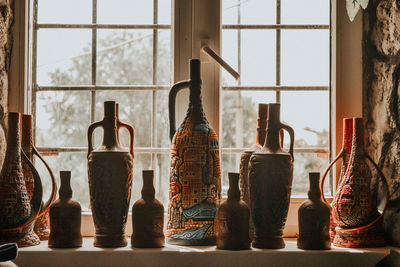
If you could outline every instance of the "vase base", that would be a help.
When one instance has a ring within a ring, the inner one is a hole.
[[[267,249],[280,249],[285,247],[285,245],[284,241],[282,237],[270,237],[272,238],[268,238],[260,239],[254,238],[252,245],[254,248]]]
[[[32,224],[30,224],[30,225],[21,229],[15,230],[5,231],[1,231],[0,234],[1,238],[0,239],[0,245],[8,243],[17,243],[17,244],[19,248],[24,247],[35,246],[40,244],[40,240],[38,236],[34,233]]]
[[[313,240],[304,240],[298,239],[297,242],[297,246],[299,249],[312,250],[327,250],[331,249],[331,245],[330,240],[323,241],[315,239]]]
[[[169,238],[166,238],[167,243],[174,245],[191,246],[211,246],[216,245],[216,239],[215,237],[211,238],[195,239],[182,239],[167,237]]]
[[[112,248],[123,247],[127,246],[127,241],[124,235],[123,234],[113,235],[104,235],[96,234],[94,240],[94,245],[95,247],[106,248]]]
[[[131,239],[131,246],[137,248],[159,248],[164,247],[165,243],[165,237],[161,237],[149,239],[150,238],[144,239],[139,239],[132,236]]]
[[[378,223],[374,224],[369,227],[365,228],[361,227],[357,228],[349,229],[338,227],[336,227],[336,234],[333,241],[333,245],[340,247],[355,248],[364,248],[381,247],[386,246],[386,242],[383,230],[379,220]]]

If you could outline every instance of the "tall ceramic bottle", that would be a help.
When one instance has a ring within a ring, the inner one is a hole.
[[[170,131],[170,137],[172,141],[171,150],[171,162],[167,230],[167,242],[172,244],[187,245],[211,245],[215,244],[214,218],[217,210],[217,202],[220,198],[221,186],[219,148],[217,135],[208,122],[204,114],[201,99],[201,88],[200,61],[193,58],[190,62],[190,80],[176,83],[171,89],[169,97]],[[189,107],[185,119],[175,133],[175,100],[177,92],[186,87],[190,89]]]
[[[113,100],[104,102],[104,117],[102,121],[96,122],[91,125],[88,130],[88,170],[90,201],[96,232],[95,234],[94,245],[98,247],[119,247],[126,246],[125,229],[127,219],[132,186],[133,172],[133,147],[134,135],[133,128],[127,124],[120,122],[116,116],[116,104]],[[123,127],[127,128],[130,134],[130,145],[129,149],[120,146],[117,129]],[[97,148],[93,150],[92,139],[93,131],[98,127],[102,127],[104,134],[102,144]]]
[[[49,209],[51,205],[56,199],[57,191],[57,187],[56,183],[55,178],[51,169],[44,159],[40,155],[33,143],[32,126],[32,115],[23,114],[22,117],[21,133],[22,131],[21,140],[22,149],[30,161],[33,162],[33,157],[36,156],[42,161],[47,170],[50,175],[51,181],[51,190],[50,195],[47,201],[43,204],[40,212],[38,217],[35,222],[34,231],[39,236],[40,240],[48,240],[50,232],[49,227]],[[33,178],[32,173],[29,167],[26,163],[22,164],[25,181],[26,186],[30,200],[32,197],[33,189]]]
[[[165,243],[164,228],[164,207],[162,203],[155,198],[155,191],[153,182],[154,174],[154,170],[143,170],[143,187],[141,192],[142,198],[135,202],[132,208],[132,225],[133,231],[131,239],[132,247],[151,248],[156,248],[163,247]]]
[[[309,184],[308,199],[302,203],[298,210],[298,218],[299,236],[297,240],[297,246],[302,249],[308,249],[317,250],[330,249],[331,244],[329,235],[330,215],[330,207],[326,202],[322,200],[321,192],[319,186],[319,182],[320,172],[311,172],[309,175]]]
[[[40,178],[36,170],[21,149],[20,128],[20,113],[9,112],[8,117],[8,123],[7,146],[6,154],[3,166],[0,175],[0,244],[9,243],[17,243],[19,247],[38,245],[40,241],[38,237],[33,230],[35,220],[40,212],[42,197],[42,187]],[[22,166],[22,162],[26,163],[30,169],[33,177],[33,188],[31,200],[29,199],[28,192],[25,183]]]
[[[70,182],[71,178],[71,171],[60,171],[61,185],[59,191],[59,199],[54,202],[49,211],[50,217],[51,232],[49,238],[48,246],[51,248],[76,248],[82,246],[81,223],[81,205],[76,201],[72,200],[72,190]]]
[[[259,151],[254,152],[250,159],[249,166],[250,196],[250,207],[255,231],[252,246],[258,248],[283,248],[285,244],[282,237],[284,225],[285,225],[290,199],[293,174],[293,155],[294,133],[292,128],[280,122],[280,104],[269,104],[268,118],[266,139],[263,148]],[[289,152],[285,152],[281,148],[279,140],[279,133],[282,128],[290,134],[290,147]]]
[[[228,173],[229,179],[229,184],[228,197],[226,201],[222,202],[218,209],[215,221],[216,225],[217,248],[231,250],[242,250],[250,248],[249,225],[249,221],[250,213],[249,208],[245,202],[240,199],[240,193],[238,183],[239,177],[239,173]]]
[[[342,147],[335,159],[331,162],[321,178],[320,188],[321,192],[323,192],[323,185],[326,177],[329,171],[332,167],[334,163],[340,159],[342,160],[339,178],[337,191],[340,191],[343,185],[342,180],[343,182],[343,177],[347,168],[351,152],[353,133],[353,118],[343,118],[343,136]],[[336,224],[334,223],[338,220],[336,211],[337,195],[334,196],[335,199],[332,202],[330,229],[330,238],[332,242],[335,235],[335,230]],[[326,202],[324,195],[322,193],[322,198]]]

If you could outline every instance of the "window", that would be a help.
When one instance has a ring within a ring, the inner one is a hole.
[[[34,116],[36,143],[55,173],[61,170],[72,170],[72,185],[74,189],[74,198],[80,201],[84,209],[89,209],[89,201],[86,164],[87,127],[90,123],[103,118],[103,100],[115,100],[119,103],[121,120],[132,124],[135,128],[135,159],[132,201],[139,199],[141,187],[141,170],[154,168],[157,197],[166,205],[168,197],[169,163],[168,115],[167,111],[168,91],[171,85],[172,55],[184,54],[182,62],[175,61],[173,68],[174,80],[188,79],[183,70],[187,70],[187,58],[204,56],[194,49],[189,52],[176,48],[182,45],[185,32],[181,31],[182,36],[174,36],[171,16],[172,0],[135,1],[127,0],[32,0],[32,57],[31,108]],[[216,100],[208,93],[210,88],[204,85],[203,95],[206,113],[214,128],[220,132],[220,140],[223,186],[227,189],[227,171],[238,171],[240,153],[255,140],[257,103],[281,102],[282,120],[292,126],[296,133],[293,193],[305,193],[308,187],[307,173],[312,170],[320,171],[327,165],[329,148],[329,101],[330,43],[329,0],[221,0],[222,40],[209,40],[216,49],[221,44],[222,57],[241,73],[241,79],[236,82],[223,69],[221,77],[221,91],[218,83]],[[175,0],[175,8],[193,11],[198,16],[206,14],[196,10],[200,3]],[[203,79],[209,81],[211,75],[219,75],[219,67],[214,69],[213,74],[203,71]],[[221,97],[222,120],[218,120],[219,105],[208,104],[218,102]],[[185,102],[178,98],[181,113],[185,113],[187,107]],[[98,145],[101,140],[101,130],[96,130],[95,141]],[[127,144],[127,133],[121,130],[122,143]],[[207,15],[218,17],[212,11],[208,10]],[[171,39],[182,40],[172,45]],[[285,135],[285,144],[290,139]],[[196,24],[192,27],[202,27]]]

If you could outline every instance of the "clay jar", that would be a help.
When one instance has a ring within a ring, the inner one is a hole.
[[[17,243],[19,247],[38,245],[40,241],[38,237],[33,231],[34,222],[40,212],[42,197],[42,186],[40,178],[35,168],[23,152],[21,148],[20,129],[20,113],[9,112],[8,116],[7,149],[2,170],[0,176],[0,244],[9,243]],[[24,178],[22,166],[22,162],[26,163],[32,174],[33,180],[33,190],[31,200],[29,197]]]
[[[219,149],[218,138],[216,133],[208,122],[203,111],[201,94],[200,60],[191,59],[190,64],[190,80],[176,83],[171,89],[169,96],[169,107],[171,150],[171,158],[168,213],[167,230],[166,234],[168,243],[180,245],[215,245],[214,219],[217,209],[216,203],[220,200],[221,190],[221,183]],[[187,86],[190,90],[189,105],[185,119],[175,132],[175,99],[178,92]]]
[[[133,170],[133,142],[134,136],[133,129],[130,125],[120,122],[116,116],[116,104],[113,100],[104,102],[104,117],[102,121],[96,122],[91,125],[88,130],[88,170],[90,201],[92,213],[96,230],[94,241],[94,246],[99,247],[122,247],[127,245],[125,234],[125,228],[127,219],[132,186]],[[119,141],[118,130],[121,126],[127,128],[130,134],[130,145],[129,149],[120,146]],[[93,130],[98,127],[102,127],[104,134],[102,144],[97,148],[93,150],[92,139]]]
[[[239,177],[239,173],[228,173],[229,179],[228,199],[226,201],[222,202],[218,209],[216,217],[216,226],[217,248],[229,250],[242,250],[250,248],[249,223],[250,212],[246,203],[240,199],[240,193],[238,183]]]
[[[280,122],[280,104],[269,104],[269,109],[266,138],[263,148],[259,151],[254,152],[250,159],[249,166],[250,196],[250,208],[255,230],[252,246],[258,248],[284,248],[285,244],[282,237],[287,215],[290,199],[293,175],[293,155],[294,133],[292,128]],[[282,128],[290,134],[290,147],[289,152],[285,152],[281,148],[279,140],[279,133]]]
[[[33,143],[32,126],[32,115],[22,114],[21,141],[22,149],[30,161],[33,162],[33,157],[35,156],[41,161],[42,161],[48,172],[50,176],[51,180],[51,192],[49,197],[47,201],[43,204],[40,212],[38,217],[35,222],[34,229],[35,233],[39,236],[40,240],[48,240],[50,232],[49,227],[49,209],[51,204],[56,200],[57,188],[55,178],[51,169],[45,160],[41,156],[37,150]],[[32,197],[33,189],[34,189],[32,172],[27,164],[23,162],[23,171],[27,190],[30,200]]]
[[[76,201],[72,200],[72,189],[70,183],[71,175],[71,171],[60,171],[61,185],[59,191],[59,199],[54,202],[50,209],[50,222],[51,230],[48,245],[51,248],[76,248],[82,246],[81,225],[81,205]]]
[[[142,198],[135,202],[132,208],[132,223],[133,231],[131,239],[132,247],[145,248],[156,248],[163,247],[165,243],[165,238],[163,230],[164,222],[164,206],[159,200],[155,199],[155,191],[153,183],[154,172],[151,170],[143,170],[143,185],[141,193],[142,194]]]
[[[322,200],[321,192],[319,186],[319,182],[320,174],[317,172],[311,172],[309,175],[309,181],[310,185],[308,193],[308,199],[302,203],[298,211],[298,216],[299,236],[297,242],[298,248],[305,249],[319,250],[330,249],[329,224],[330,226],[330,207],[326,202]]]

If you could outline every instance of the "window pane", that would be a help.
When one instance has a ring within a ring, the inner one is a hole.
[[[171,7],[172,5],[171,0],[158,0],[158,24],[171,24]]]
[[[330,0],[281,0],[282,24],[323,24],[328,25],[330,21]]]
[[[68,146],[72,147],[87,146],[87,128],[90,123],[90,96],[88,92],[45,92],[37,92],[36,101],[36,142],[37,146],[47,146],[45,147],[59,146],[63,147]]]
[[[98,13],[97,22],[101,24],[153,24],[153,1],[135,0],[97,0],[98,7],[97,8]]]
[[[281,73],[282,85],[311,85],[328,86],[329,82],[329,40],[330,42],[329,30],[282,30],[281,54],[282,56]]]
[[[92,22],[92,1],[90,0],[38,0],[38,23],[76,24],[88,24]]]
[[[234,30],[222,30],[222,58],[233,68],[238,71],[238,31]],[[222,72],[221,73],[222,75],[221,84],[225,86],[229,85],[233,86],[238,84],[238,81],[234,79],[232,75],[227,72],[224,68],[221,68]]]
[[[91,80],[91,31],[79,29],[42,29],[38,31],[37,40],[37,83],[40,85],[81,85],[90,84]]]
[[[275,102],[275,92],[267,91],[269,92],[245,91],[239,92],[227,91],[223,91],[222,110],[222,147],[227,148],[246,148],[254,144],[256,135],[258,110],[258,103],[268,103]]]
[[[252,0],[248,1],[238,0],[222,0],[222,23],[225,24],[276,24],[276,0]],[[238,22],[238,15],[240,11],[240,19]]]
[[[157,84],[164,85],[169,85],[171,82],[171,30],[159,30],[158,33],[158,43],[157,70]]]
[[[116,101],[119,105],[119,114],[120,120],[130,124],[134,127],[135,130],[134,147],[150,147],[152,133],[151,132],[152,93],[151,91],[137,90],[139,91],[100,91],[96,93],[96,120],[101,120],[104,115],[104,101]],[[120,136],[122,144],[127,146],[129,143],[129,135],[121,130],[121,136]]]
[[[165,147],[169,148],[170,146],[169,133],[169,124],[168,103],[169,91],[165,90],[161,90],[156,92],[156,101],[155,105],[156,109],[156,126],[155,133],[157,137],[157,140],[155,146],[160,147]]]
[[[276,77],[276,67],[275,38],[276,36],[275,31],[269,30],[242,30],[241,33],[241,72],[240,70],[241,78],[241,85],[245,85],[249,86],[254,85],[275,85]]]
[[[153,54],[153,30],[98,30],[97,73],[97,85],[145,85],[152,84],[153,62],[152,64]]]
[[[282,120],[293,128],[295,132],[295,147],[309,147],[313,146],[322,147],[328,147],[329,117],[329,95],[328,91],[310,92],[303,92],[283,91],[281,94],[281,116]],[[289,145],[289,136],[285,136],[285,144]]]

